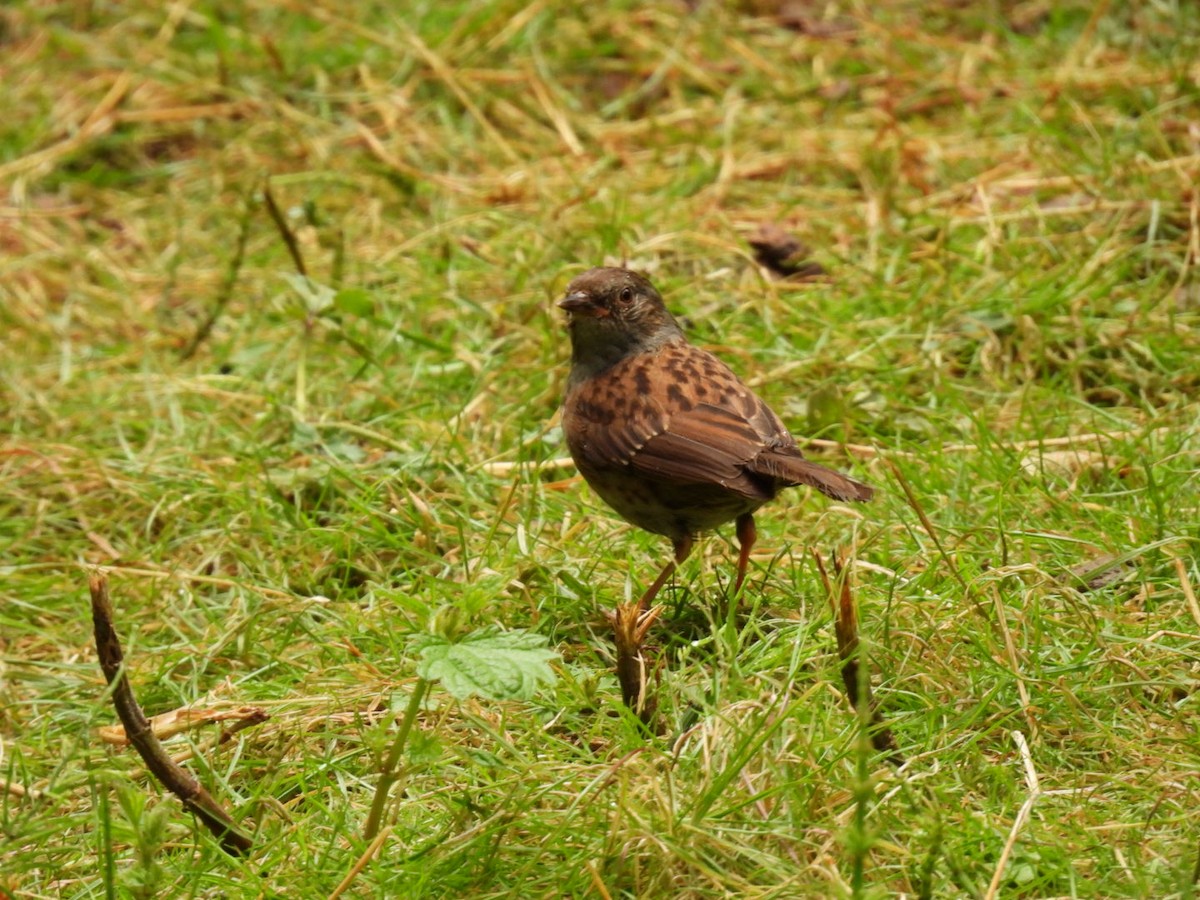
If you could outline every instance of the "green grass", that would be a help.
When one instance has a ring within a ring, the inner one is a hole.
[[[343,897],[1190,897],[1200,843],[1199,733],[1200,351],[1200,21],[1189,3],[813,4],[805,32],[780,26],[772,2],[575,5],[535,2],[364,4],[23,2],[0,10],[0,806],[0,894],[22,897],[327,897],[365,854],[362,832],[385,751],[417,680],[410,642],[451,606],[466,627],[496,624],[540,632],[562,656],[557,683],[529,702],[457,701],[435,686],[415,731],[385,838]],[[731,624],[719,615],[734,567],[727,534],[710,537],[678,574],[655,632],[664,734],[647,738],[620,705],[604,611],[651,580],[670,548],[620,522],[557,460],[566,339],[554,302],[573,273],[609,259],[648,269],[695,339],[727,359],[802,436],[875,448],[873,453],[811,452],[879,486],[877,502],[852,509],[796,493],[764,510],[744,615]],[[134,689],[147,712],[262,706],[272,719],[216,747],[214,726],[168,742],[171,753],[200,748],[187,765],[257,836],[252,857],[234,861],[151,780],[134,752],[102,744],[96,730],[116,721],[92,645],[86,572],[107,566]],[[841,690],[830,610],[809,550],[847,553],[878,699],[909,763],[899,772],[868,750]],[[802,237],[830,277],[799,284],[772,280],[754,263],[745,238],[771,220]],[[340,304],[319,311],[294,287],[295,264],[261,200],[266,177],[312,279]],[[1108,555],[1122,558],[1115,581],[1083,591],[1069,570]],[[215,311],[212,331],[185,360],[184,350]]]

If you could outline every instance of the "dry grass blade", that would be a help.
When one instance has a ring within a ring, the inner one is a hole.
[[[611,894],[601,879],[594,862],[590,860],[586,862],[586,868],[593,887],[602,900],[611,900]]]
[[[133,75],[128,71],[123,71],[118,74],[107,92],[76,133],[53,145],[0,165],[0,181],[25,172],[51,168],[62,159],[77,151],[94,139],[101,138],[110,131],[115,123],[113,112],[126,96],[133,85]]]
[[[179,709],[150,717],[148,722],[155,737],[161,740],[215,722],[233,722],[222,736],[265,722],[270,717],[261,707],[240,707],[235,709]],[[124,747],[131,742],[125,726],[104,726],[97,731],[99,737],[107,743]]]
[[[338,900],[353,883],[358,876],[379,851],[392,832],[392,825],[383,827],[379,832],[370,842],[343,879],[329,895],[328,900]]]
[[[993,876],[985,896],[985,900],[991,900],[996,897],[1009,860],[1019,835],[1042,792],[1025,736],[1021,732],[1013,731],[1012,736],[1018,748],[1022,760],[1028,793],[1014,820],[994,871]]]
[[[573,469],[575,465],[574,460],[569,457],[562,457],[536,462],[506,461],[502,460],[485,463],[479,466],[480,470],[490,475],[497,476],[506,476],[519,469],[526,469],[532,476],[543,472],[564,469]]]
[[[34,788],[28,788],[21,784],[12,781],[7,778],[0,778],[0,791],[11,795],[18,798],[27,798],[38,799],[43,796],[42,792]]]
[[[244,588],[255,592],[263,597],[281,601],[295,601],[295,595],[287,592],[265,587],[243,585],[237,580],[215,576],[184,572],[174,572],[131,566],[114,566],[104,565],[96,568],[104,577],[112,573],[156,579],[169,579],[183,583],[207,584],[227,588]]]
[[[1190,613],[1197,626],[1200,627],[1200,601],[1198,601],[1196,593],[1188,575],[1187,567],[1183,559],[1175,556],[1173,563]]]
[[[909,505],[917,515],[930,538],[934,542],[939,554],[962,589],[966,598],[970,600],[975,610],[985,622],[991,623],[982,603],[974,591],[964,578],[955,562],[945,549],[936,530],[908,481],[895,463],[887,459],[888,465],[897,481],[900,485]]]

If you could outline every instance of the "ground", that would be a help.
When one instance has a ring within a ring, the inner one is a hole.
[[[1200,603],[1200,400],[1200,19],[1192,3],[652,2],[584,6],[547,0],[387,3],[16,1],[0,10],[0,897],[307,896],[405,897],[1191,897],[1200,847]],[[773,405],[814,456],[876,486],[876,500],[852,507],[795,491],[763,510],[745,600],[731,607],[732,534],[712,534],[669,586],[650,638],[660,730],[649,734],[621,706],[606,610],[641,591],[669,555],[667,542],[624,525],[574,476],[557,423],[568,349],[556,298],[584,267],[625,262],[649,273],[694,340],[721,356]],[[107,575],[132,687],[147,713],[264,711],[270,718],[218,742],[220,724],[190,729],[165,744],[256,839],[249,857],[232,859],[128,749],[102,739],[116,719],[92,639],[88,575]],[[483,633],[544,641],[556,680],[504,700],[417,680],[423,641]],[[871,748],[842,691],[830,603],[813,556],[844,558],[876,698],[905,760],[899,768]],[[397,722],[413,722],[379,841],[363,831]],[[765,229],[796,239],[790,278],[763,265],[750,242]],[[414,721],[404,715],[419,684],[430,687]]]

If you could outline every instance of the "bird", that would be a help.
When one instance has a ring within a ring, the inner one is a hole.
[[[870,486],[805,458],[781,418],[718,357],[690,343],[653,285],[644,275],[623,267],[595,267],[573,278],[558,306],[565,311],[572,352],[561,419],[563,433],[576,468],[594,492],[631,525],[671,539],[674,555],[640,599],[636,608],[644,613],[676,569],[688,557],[699,534],[734,521],[739,548],[734,596],[739,596],[757,534],[754,513],[784,488],[806,484],[837,501],[868,501],[875,491]]]

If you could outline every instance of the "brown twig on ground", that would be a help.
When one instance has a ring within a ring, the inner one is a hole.
[[[94,571],[89,577],[95,640],[101,667],[112,690],[113,703],[129,741],[141,756],[150,772],[168,789],[215,835],[226,852],[236,856],[248,854],[253,845],[252,838],[241,831],[229,815],[196,779],[170,759],[155,735],[149,721],[135,699],[124,669],[124,656],[113,622],[113,610],[108,591],[107,577]]]
[[[996,445],[1000,448],[1013,451],[1062,447],[1073,448],[1087,444],[1123,440],[1139,436],[1148,436],[1168,431],[1163,428],[1146,432],[1135,430],[1107,433],[1101,432],[1000,443]],[[810,438],[803,442],[803,449],[835,450],[850,456],[867,460],[883,457],[889,460],[919,458],[920,454],[891,448],[887,449],[837,440]],[[479,468],[489,474],[503,476],[520,467],[527,467],[531,474],[551,469],[574,469],[574,461],[569,457],[560,457],[539,462],[517,461],[492,461],[481,464]],[[979,442],[946,445],[940,448],[942,453],[978,452]],[[762,379],[753,379],[752,384],[760,383]]]
[[[643,645],[647,632],[661,612],[662,607],[658,606],[643,611],[639,602],[619,604],[609,615],[613,628],[617,653],[616,672],[621,688],[623,701],[629,709],[635,712],[644,725],[651,727],[655,716],[657,704],[654,696],[648,690],[649,661],[643,651]]]
[[[296,238],[288,224],[284,215],[277,205],[271,192],[269,182],[263,185],[262,194],[266,208],[270,216],[287,248],[298,273],[303,276],[307,276],[307,270]]]
[[[843,682],[848,698],[855,709],[863,713],[870,726],[870,739],[875,750],[887,753],[887,760],[897,766],[905,763],[895,738],[874,703],[869,676],[862,665],[857,623],[857,614],[848,576],[840,560],[835,556],[831,559],[836,582],[831,581],[820,554],[814,550],[813,555],[832,607]]]

